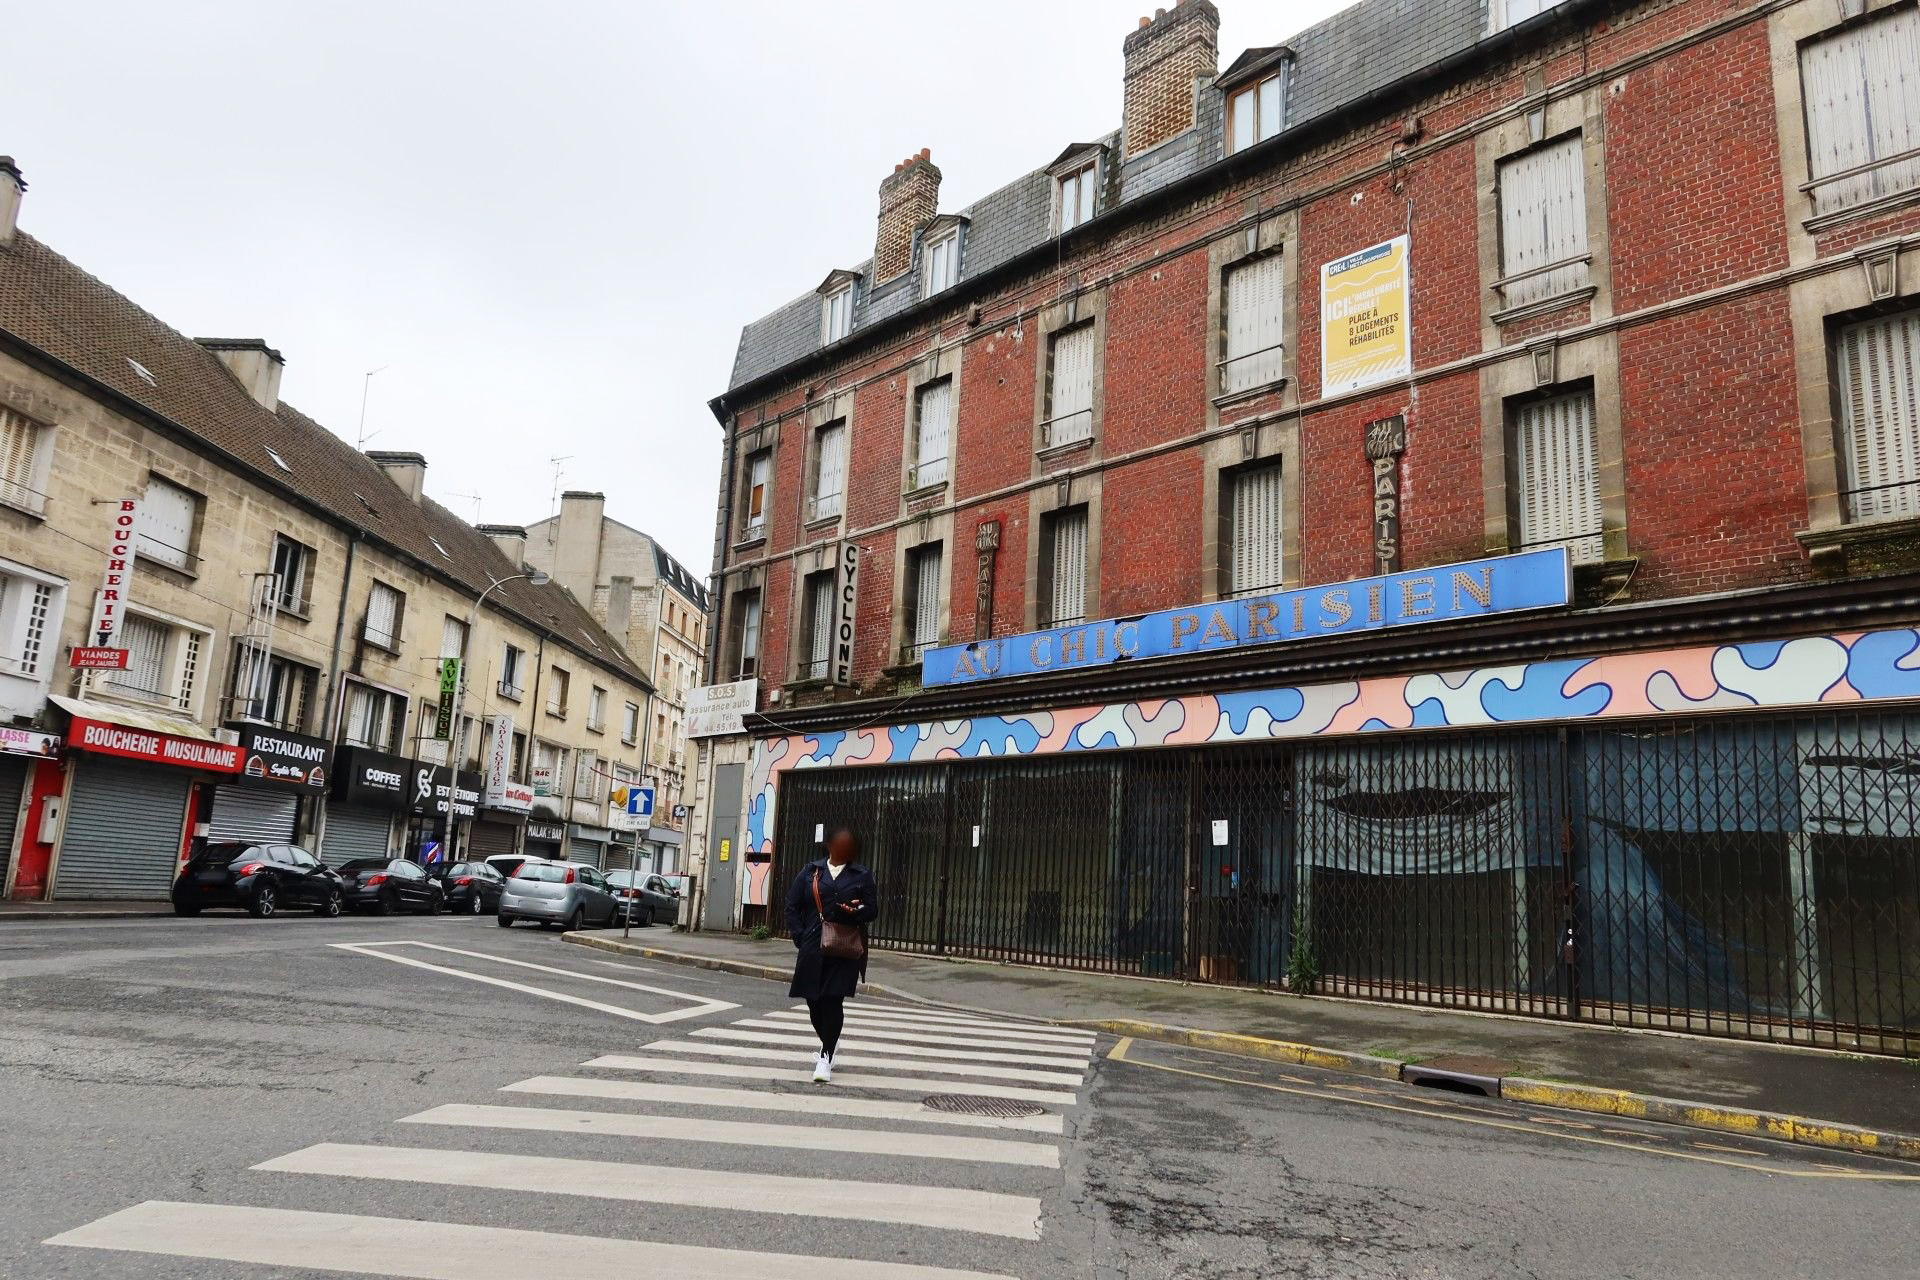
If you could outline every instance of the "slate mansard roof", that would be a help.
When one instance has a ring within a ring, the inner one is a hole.
[[[1489,39],[1490,0],[1365,0],[1286,40],[1288,74],[1283,139],[1311,124],[1322,123],[1393,85],[1461,57]],[[1117,131],[1103,138],[1110,170],[1096,218],[1221,163],[1224,156],[1225,94],[1210,84],[1199,93],[1195,127],[1139,157],[1121,157],[1122,135]],[[1052,238],[1052,177],[1040,167],[959,212],[968,221],[961,243],[960,286]],[[783,368],[821,349],[820,296],[809,292],[743,328],[729,385],[730,392]],[[852,343],[861,330],[902,313],[920,301],[917,269],[895,280],[856,291]],[[1586,7],[1578,0],[1566,0],[1516,29],[1548,24],[1568,11]],[[856,269],[864,277],[870,272],[870,261]]]
[[[0,332],[205,444],[235,469],[316,509],[337,526],[360,531],[426,571],[475,595],[489,582],[522,573],[490,539],[432,499],[413,502],[373,460],[284,402],[273,412],[258,403],[208,347],[176,331],[33,237],[18,231],[11,245],[0,249]],[[619,644],[571,594],[553,582],[537,587],[524,580],[501,585],[488,602],[533,629],[546,631],[569,650],[647,690],[653,687]]]

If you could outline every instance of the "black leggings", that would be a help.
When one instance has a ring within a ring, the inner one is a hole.
[[[807,1001],[811,1024],[819,1037],[827,1058],[832,1058],[844,1026],[844,996],[823,996]]]

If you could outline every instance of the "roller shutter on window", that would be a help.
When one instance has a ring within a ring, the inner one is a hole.
[[[1050,606],[1052,616],[1048,625],[1058,627],[1083,622],[1086,617],[1087,512],[1083,509],[1064,513],[1055,517],[1051,524],[1052,566]]]
[[[1538,269],[1587,253],[1587,240],[1582,139],[1576,135],[1513,157],[1499,165],[1499,196],[1501,211],[1502,278],[1512,282],[1502,288],[1505,305],[1515,307],[1561,295],[1584,287],[1589,281],[1588,263],[1576,262],[1544,272]]]
[[[1520,541],[1527,548],[1558,544],[1568,545],[1576,564],[1603,560],[1602,520],[1597,469],[1597,448],[1592,391],[1583,391],[1525,405],[1517,415],[1515,434],[1516,472],[1518,477]]]
[[[1231,550],[1231,592],[1235,597],[1278,590],[1282,582],[1283,523],[1282,470],[1276,463],[1236,473],[1232,482],[1233,544]]]
[[[1272,254],[1235,266],[1225,275],[1225,311],[1226,341],[1220,388],[1226,393],[1273,383],[1281,377],[1283,365],[1283,257],[1279,254]]]
[[[1920,9],[1899,9],[1804,46],[1800,52],[1810,174],[1816,180],[1856,170],[1863,172],[1812,187],[1813,210],[1816,215],[1842,209],[1920,186],[1920,156],[1887,164],[1888,159],[1920,148],[1920,45]]]
[[[70,899],[93,898],[164,899],[169,896],[182,848],[191,775],[183,770],[105,760],[88,756],[75,764],[51,896]]]
[[[1837,360],[1843,411],[1848,512],[1852,518],[1878,518],[1920,514],[1920,449],[1920,311],[1911,311],[1847,326],[1837,334]]]
[[[1048,430],[1045,441],[1046,445],[1060,445],[1088,438],[1092,433],[1092,378],[1095,355],[1095,325],[1085,324],[1077,328],[1057,333],[1052,340]]]

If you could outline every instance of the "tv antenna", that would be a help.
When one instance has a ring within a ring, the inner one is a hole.
[[[449,493],[450,497],[471,501],[474,505],[474,513],[472,523],[477,526],[481,521],[482,495],[475,493]]]
[[[366,372],[363,378],[363,393],[356,442],[356,451],[364,451],[364,444],[380,432],[377,431],[370,434],[366,431],[366,412],[371,379],[377,374],[391,367],[389,364]]]
[[[548,534],[548,540],[551,545],[556,539],[556,528],[554,520],[558,513],[558,504],[564,471],[564,463],[570,459],[573,455],[565,455],[548,459],[553,467],[553,479],[550,506]]]

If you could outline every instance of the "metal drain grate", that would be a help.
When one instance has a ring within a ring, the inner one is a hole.
[[[987,1096],[964,1094],[937,1094],[923,1098],[923,1105],[930,1109],[949,1113],[1005,1119],[1023,1118],[1044,1114],[1044,1108],[1020,1101]]]

